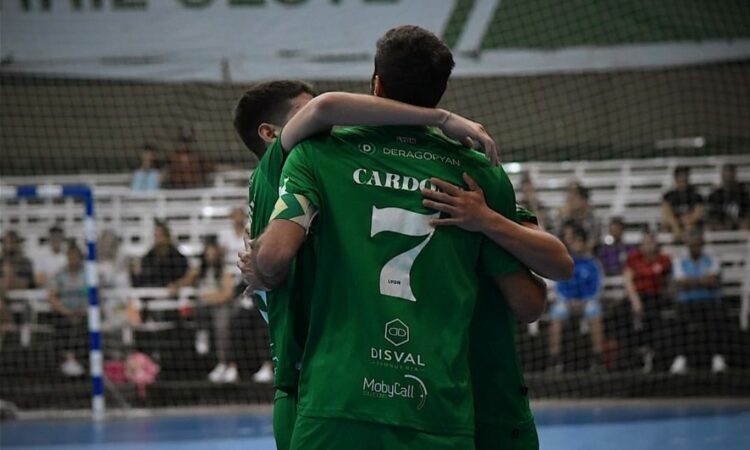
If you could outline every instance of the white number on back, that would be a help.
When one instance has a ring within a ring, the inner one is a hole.
[[[381,295],[387,295],[413,301],[417,301],[411,289],[410,278],[410,273],[415,260],[431,239],[435,231],[434,227],[430,226],[430,221],[438,217],[440,212],[430,215],[417,213],[404,209],[391,207],[382,209],[373,207],[372,214],[371,237],[383,232],[393,232],[409,236],[425,236],[424,240],[417,246],[392,258],[383,267],[380,274],[380,291]]]

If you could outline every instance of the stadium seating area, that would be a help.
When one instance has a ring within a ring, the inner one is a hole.
[[[85,183],[91,185],[95,193],[98,230],[110,229],[122,238],[121,252],[128,257],[141,257],[150,248],[154,219],[167,219],[181,252],[194,262],[202,251],[202,238],[228,226],[228,214],[232,208],[246,204],[248,171],[240,170],[215,172],[212,187],[202,189],[162,190],[151,193],[133,193],[129,187],[131,173],[4,177],[0,182],[5,193],[19,185]],[[726,163],[736,164],[740,182],[750,182],[750,155],[621,160],[511,163],[505,166],[515,185],[519,185],[521,172],[529,173],[534,181],[540,201],[549,209],[563,205],[566,185],[573,179],[591,189],[591,202],[598,218],[605,222],[611,217],[622,216],[626,223],[625,242],[638,243],[643,229],[658,227],[662,194],[672,185],[672,169],[678,166],[692,167],[692,181],[704,195],[719,182],[721,167]],[[174,381],[155,388],[162,393],[152,398],[153,404],[173,405],[179,388],[212,389],[211,401],[268,401],[270,390],[253,387],[238,397],[235,391],[217,393],[204,382],[209,363],[199,362],[206,370],[197,370],[182,358],[169,363],[166,348],[159,346],[159,336],[182,336],[186,333],[177,312],[194,304],[195,290],[184,287],[176,299],[165,288],[119,288],[102,291],[105,316],[103,327],[110,344],[129,346],[137,339],[145,347],[162,354],[162,371],[181,370],[181,376],[164,375],[163,379]],[[7,195],[2,200],[1,229],[17,229],[25,240],[25,253],[33,260],[53,223],[64,227],[68,236],[83,240],[83,213],[81,205],[72,199],[16,200]],[[707,232],[707,250],[721,259],[723,270],[723,296],[730,301],[732,319],[739,321],[741,329],[747,331],[750,309],[750,230]],[[10,309],[20,324],[10,333],[18,337],[0,337],[0,354],[4,351],[2,342],[17,342],[18,349],[33,349],[36,341],[45,341],[54,330],[42,319],[50,310],[45,289],[11,291],[7,295]],[[622,302],[625,297],[622,277],[607,277],[604,295],[605,309]],[[539,386],[546,395],[577,395],[563,376],[559,391],[548,380],[531,374],[530,385]],[[539,330],[539,324],[533,324],[520,340],[526,354],[540,355],[545,353],[545,345],[534,338]],[[27,407],[48,403],[35,394],[33,402],[15,398],[19,392],[32,392],[4,383],[6,388],[0,388],[0,397],[10,398]],[[152,320],[136,323],[123,319],[131,305],[154,312]],[[658,237],[668,255],[680,254],[684,247],[673,244],[670,235],[662,233]],[[24,368],[17,368],[13,372],[16,383],[23,378]],[[533,371],[543,367],[526,357],[527,367]],[[616,384],[626,379],[614,373],[608,381]],[[179,345],[179,353],[189,351],[191,345]],[[253,361],[246,370],[255,370],[260,361]],[[589,386],[584,392],[596,392],[596,387]],[[619,394],[632,392],[623,386]]]

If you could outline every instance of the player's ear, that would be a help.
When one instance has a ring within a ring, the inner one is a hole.
[[[374,75],[372,81],[372,92],[374,96],[380,97],[384,97],[384,90],[382,82],[379,76],[378,75]]]
[[[257,131],[260,138],[265,142],[271,144],[277,137],[276,127],[273,125],[265,122],[260,124]]]

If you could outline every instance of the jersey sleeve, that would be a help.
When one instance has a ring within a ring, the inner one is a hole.
[[[517,219],[519,223],[530,223],[538,226],[539,224],[537,216],[530,210],[525,208],[518,204],[516,204],[516,209]]]
[[[265,229],[278,198],[279,182],[286,155],[281,147],[280,139],[276,139],[267,149],[253,173],[250,181],[249,194],[249,213],[250,235],[254,238],[260,235]]]
[[[513,187],[506,173],[500,166],[488,171],[489,176],[484,181],[482,185],[487,203],[490,208],[506,217],[518,222],[517,206]],[[490,240],[485,238],[482,244],[480,256],[480,262],[481,272],[492,277],[518,272],[523,269],[523,265],[507,251]]]
[[[288,157],[281,175],[279,190],[279,197],[271,216],[271,220],[288,220],[297,223],[308,231],[321,203],[321,195],[319,186],[311,159],[309,146],[304,145],[295,147],[295,151]]]

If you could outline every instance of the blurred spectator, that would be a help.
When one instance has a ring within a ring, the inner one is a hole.
[[[65,376],[72,377],[83,376],[84,369],[77,359],[85,356],[87,348],[86,342],[87,328],[86,316],[87,312],[88,300],[83,253],[73,241],[68,246],[66,254],[67,263],[64,268],[55,275],[50,284],[49,300],[53,310],[57,315],[53,317],[55,327],[57,347],[65,360],[59,368]]]
[[[202,159],[191,147],[195,140],[195,134],[192,127],[181,127],[179,137],[180,147],[169,156],[169,164],[165,172],[165,178],[164,183],[165,187],[179,189],[204,187],[207,183],[207,177],[211,170],[210,164]]]
[[[662,207],[662,221],[665,231],[673,233],[675,241],[682,242],[687,235],[692,229],[702,221],[704,213],[704,202],[703,198],[689,182],[690,172],[690,167],[681,166],[674,169],[674,180],[675,186],[673,190],[669,191],[663,196]]]
[[[27,289],[34,286],[34,281],[32,265],[31,261],[25,256],[21,244],[22,240],[15,230],[9,230],[3,235],[2,244],[2,250],[0,254],[0,291],[6,291],[16,289]]]
[[[155,164],[156,152],[154,147],[150,145],[145,145],[140,157],[141,162],[139,168],[134,172],[131,184],[131,190],[138,192],[146,192],[158,190],[160,185],[160,173]]]
[[[540,227],[544,228],[547,212],[546,208],[537,197],[536,189],[532,181],[529,173],[524,172],[521,178],[519,204],[525,208],[533,212],[537,217]]]
[[[198,290],[198,299],[202,307],[198,309],[198,318],[199,328],[196,334],[196,351],[200,354],[208,353],[209,341],[209,328],[212,328],[218,361],[217,366],[207,375],[210,381],[216,383],[232,383],[238,381],[239,376],[235,357],[231,345],[231,330],[233,322],[233,317],[238,310],[238,306],[234,301],[234,284],[232,272],[226,269],[221,249],[214,238],[205,240],[200,266],[191,270],[185,277],[170,286],[176,296],[178,287],[189,286],[195,286]]]
[[[247,222],[247,216],[243,208],[235,208],[230,212],[231,226],[221,230],[218,236],[218,242],[222,249],[225,263],[232,268],[232,272],[240,275],[239,269],[236,265],[238,253],[245,250],[244,238]]]
[[[49,281],[66,265],[67,259],[64,245],[65,243],[65,237],[62,227],[55,225],[49,229],[48,239],[47,243],[38,250],[34,256],[35,258],[34,263],[36,270],[35,276],[37,285],[42,286],[46,286]]]
[[[742,228],[750,228],[750,194],[748,194],[747,186],[737,181],[736,166],[733,164],[727,164],[722,168],[721,185],[710,194],[708,201],[708,222],[710,227],[715,230],[734,230]]]
[[[622,217],[614,217],[610,220],[609,227],[609,233],[604,239],[604,243],[597,249],[597,255],[607,276],[622,275],[628,255],[635,247],[635,246],[622,242],[625,228]]]
[[[685,374],[689,368],[687,355],[700,361],[708,355],[713,355],[711,362],[711,369],[715,374],[727,370],[726,362],[720,352],[726,326],[721,300],[720,264],[718,259],[704,253],[704,243],[701,230],[696,228],[691,231],[687,238],[688,256],[676,258],[673,267],[673,274],[677,291],[677,307],[679,326],[677,334],[681,344],[677,347],[682,351],[673,361],[670,372],[674,374]]]
[[[637,344],[640,348],[643,364],[643,371],[648,374],[653,370],[654,352],[664,350],[659,346],[663,337],[663,331],[666,327],[662,319],[662,311],[671,304],[668,285],[672,269],[671,259],[659,250],[656,238],[653,233],[648,232],[643,235],[639,248],[629,254],[624,272],[625,285],[638,335]]]
[[[130,286],[130,282],[126,258],[122,257],[119,252],[120,240],[113,230],[104,230],[100,235],[97,244],[97,264],[99,275],[99,285],[104,288],[121,288]]]
[[[569,281],[558,282],[556,286],[557,298],[550,310],[551,323],[549,340],[550,352],[550,360],[549,369],[558,373],[563,371],[563,365],[561,357],[561,343],[563,322],[569,319],[572,312],[577,316],[581,315],[588,321],[591,331],[593,353],[592,370],[603,370],[602,360],[603,338],[602,309],[599,300],[603,278],[603,274],[600,264],[590,253],[587,246],[588,237],[582,228],[576,228],[573,234],[570,250],[575,264],[573,277]]]
[[[567,223],[573,223],[577,226],[583,229],[588,237],[587,243],[587,248],[589,252],[593,251],[601,234],[600,225],[589,202],[590,194],[589,190],[577,182],[571,182],[566,191],[566,201],[559,211],[559,223],[564,226]],[[559,234],[564,237],[561,226]]]
[[[161,221],[155,221],[153,246],[145,256],[134,264],[131,278],[133,286],[140,287],[165,287],[185,276],[188,268],[188,261],[173,244],[170,231],[166,223]]]

